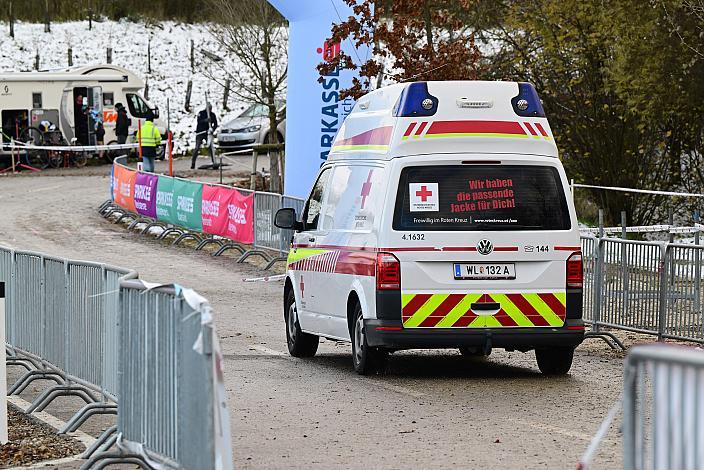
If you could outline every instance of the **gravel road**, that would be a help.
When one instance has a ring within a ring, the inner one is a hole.
[[[453,350],[398,353],[392,356],[389,374],[367,378],[357,376],[352,369],[348,345],[324,341],[316,358],[301,360],[287,356],[281,308],[282,283],[243,283],[242,278],[264,275],[255,267],[184,248],[173,248],[105,221],[95,209],[108,195],[109,181],[107,165],[103,174],[18,177],[0,177],[0,243],[22,249],[38,250],[61,256],[100,261],[137,269],[144,280],[177,283],[192,287],[211,300],[225,357],[225,372],[232,422],[236,468],[550,468],[574,468],[609,408],[618,398],[622,385],[622,353],[612,352],[604,343],[592,339],[578,348],[571,376],[549,379],[539,374],[533,354],[495,352],[486,360],[466,359]],[[614,426],[600,450],[595,468],[618,468],[621,464],[620,436]]]

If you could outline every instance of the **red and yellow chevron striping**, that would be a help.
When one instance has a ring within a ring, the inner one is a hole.
[[[490,294],[476,293],[452,294],[402,293],[402,318],[404,328],[460,328],[545,327],[560,327],[564,325],[566,313],[566,292],[556,292],[552,293],[494,293]],[[499,308],[489,312],[476,308],[479,304],[488,304],[495,303]]]

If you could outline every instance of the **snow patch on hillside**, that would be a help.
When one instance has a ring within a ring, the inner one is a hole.
[[[15,23],[15,39],[10,38],[8,24],[0,22],[0,70],[7,72],[34,70],[35,54],[40,51],[40,70],[63,69],[68,66],[67,48],[73,47],[73,66],[102,64],[106,62],[107,47],[113,48],[113,63],[131,70],[148,82],[150,101],[158,106],[163,120],[167,120],[167,98],[170,104],[171,126],[176,140],[175,151],[181,152],[194,145],[195,114],[204,107],[207,93],[219,120],[223,123],[240,113],[246,105],[230,93],[228,104],[229,111],[223,110],[223,87],[203,75],[204,57],[200,51],[204,49],[229,61],[228,70],[238,70],[241,66],[237,58],[228,55],[218,47],[218,43],[213,39],[206,24],[185,24],[173,22],[163,22],[153,25],[123,21],[116,22],[112,21],[93,22],[93,30],[88,30],[88,21],[78,22],[52,23],[50,33],[44,33],[44,24]],[[193,82],[190,113],[185,110],[186,88],[189,77]],[[190,43],[192,39],[195,45],[195,70],[191,72],[190,61]],[[148,73],[147,49],[151,37],[151,73]]]

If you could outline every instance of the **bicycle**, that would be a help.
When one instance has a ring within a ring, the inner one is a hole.
[[[35,148],[23,148],[19,145],[19,150],[20,158],[24,157],[24,160],[27,166],[41,170],[45,169],[49,166],[50,162],[48,154],[46,150]],[[38,129],[34,127],[26,127],[20,134],[18,140],[20,143],[35,147],[44,145],[43,133]]]
[[[78,167],[84,167],[87,163],[87,155],[83,152],[76,152],[68,150],[47,150],[47,157],[49,161],[49,165],[54,168],[58,168],[62,166],[67,167],[72,165]],[[43,145],[52,146],[70,146],[61,132],[62,131],[55,130],[42,133]]]

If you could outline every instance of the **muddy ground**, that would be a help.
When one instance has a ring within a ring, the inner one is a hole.
[[[74,258],[95,260],[136,269],[146,281],[174,282],[194,288],[212,302],[225,360],[236,468],[478,468],[574,468],[609,408],[615,403],[621,390],[623,353],[613,351],[601,340],[591,339],[578,348],[571,374],[563,378],[545,378],[538,372],[533,353],[495,351],[487,360],[466,359],[453,350],[396,353],[392,356],[389,374],[367,378],[354,374],[347,344],[324,341],[314,359],[294,359],[287,355],[281,307],[282,283],[244,283],[242,279],[264,275],[255,265],[235,263],[233,259],[166,245],[148,237],[134,234],[101,218],[95,208],[108,197],[109,166],[86,174],[63,172],[54,176],[0,177],[0,244]],[[621,464],[620,436],[615,425],[600,449],[595,468],[618,468]],[[58,402],[46,411],[68,417],[74,402]],[[90,424],[84,429],[95,434],[111,420]],[[634,336],[628,342],[643,341]]]

